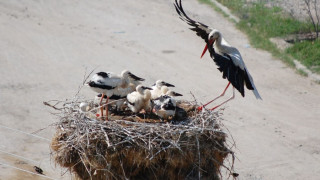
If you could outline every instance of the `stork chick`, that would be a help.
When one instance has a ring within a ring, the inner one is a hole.
[[[162,86],[161,89],[161,95],[167,95],[173,97],[179,96],[183,96],[183,95],[174,91],[170,90],[169,89],[167,86]]]
[[[149,90],[153,90],[151,88],[140,85],[139,84],[136,88],[136,91],[133,92],[127,95],[128,106],[132,112],[137,113],[143,109],[148,107],[148,103],[150,100],[151,94]]]
[[[153,111],[156,115],[163,119],[169,119],[174,117],[175,116],[176,108],[176,100],[172,97],[167,95],[163,95],[158,98],[154,100],[154,104]]]
[[[151,99],[153,100],[161,96],[162,94],[161,87],[164,86],[171,87],[175,87],[175,86],[166,82],[162,80],[157,80],[155,84],[152,85],[151,95]]]

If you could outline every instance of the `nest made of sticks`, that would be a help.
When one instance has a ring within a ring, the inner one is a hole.
[[[195,107],[195,102],[190,102],[186,101],[177,103],[180,110],[180,112],[185,111],[183,119],[176,120],[174,119],[170,122],[149,119],[148,121],[140,121],[144,116],[141,117],[134,115],[121,119],[119,115],[110,115],[112,120],[106,121],[97,120],[80,111],[79,108],[80,101],[79,99],[68,101],[60,102],[61,108],[57,108],[57,104],[53,106],[58,112],[60,121],[55,124],[57,131],[52,140],[51,146],[55,162],[63,167],[69,168],[75,175],[79,179],[194,179],[220,179],[219,168],[224,166],[231,173],[233,164],[228,167],[224,164],[224,160],[229,154],[234,155],[226,143],[227,133],[221,129],[221,111],[208,111],[196,112]]]

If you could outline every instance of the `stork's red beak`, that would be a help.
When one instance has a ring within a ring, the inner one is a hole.
[[[202,53],[201,58],[203,57],[203,56],[206,52],[208,48],[208,44],[207,43]],[[211,39],[210,41],[209,39],[209,45],[212,45],[214,43],[215,39]]]

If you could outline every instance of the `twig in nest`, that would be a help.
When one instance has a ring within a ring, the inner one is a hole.
[[[51,107],[56,110],[60,110],[58,111],[65,109],[63,108],[58,108],[54,106],[56,105],[52,105],[47,102],[43,102],[44,105]]]

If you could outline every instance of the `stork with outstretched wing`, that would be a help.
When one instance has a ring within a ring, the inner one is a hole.
[[[248,89],[253,91],[254,94],[257,99],[262,99],[259,93],[254,84],[253,79],[248,70],[243,60],[239,51],[234,47],[229,44],[223,37],[221,32],[202,23],[192,20],[185,12],[182,6],[181,1],[175,0],[174,6],[181,19],[189,25],[191,26],[191,30],[195,31],[197,35],[203,39],[207,43],[202,53],[201,59],[208,49],[212,58],[218,67],[218,70],[223,73],[223,79],[227,78],[229,82],[222,94],[210,101],[204,105],[198,108],[200,110],[217,99],[223,96],[231,83],[233,87],[233,93],[231,97],[225,101],[209,110],[213,110],[226,103],[235,97],[234,89],[237,89],[244,98],[245,92],[244,85]]]

